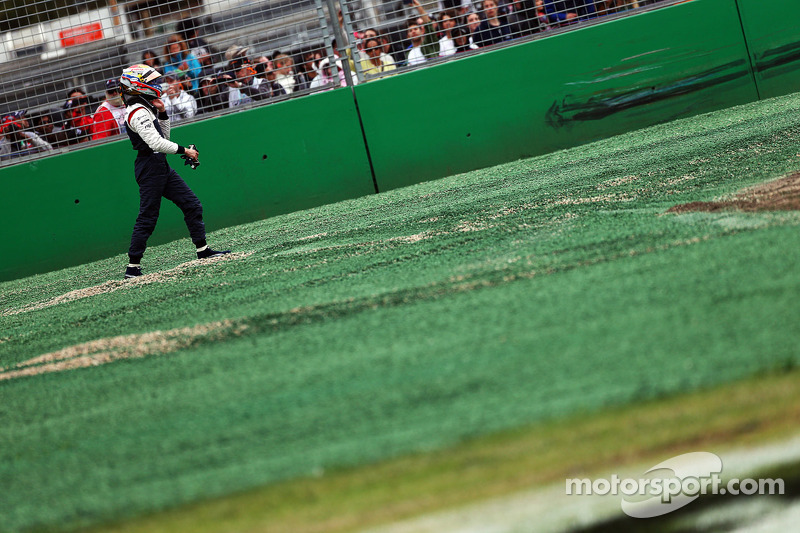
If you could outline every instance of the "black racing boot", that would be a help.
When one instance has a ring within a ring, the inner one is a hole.
[[[230,250],[222,251],[218,251],[211,249],[207,245],[197,250],[197,255],[198,259],[203,259],[221,256],[232,252]]]
[[[125,279],[134,278],[138,277],[142,275],[142,270],[140,265],[129,264],[126,269],[125,275]]]

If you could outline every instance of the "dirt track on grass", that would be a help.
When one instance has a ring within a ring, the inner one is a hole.
[[[737,210],[747,212],[774,211],[800,210],[800,171],[783,178],[754,186],[744,190],[729,200],[705,202],[699,201],[676,205],[669,209],[667,213],[711,212]]]
[[[120,280],[110,280],[97,285],[72,291],[43,301],[37,302],[18,308],[7,309],[0,312],[0,316],[11,316],[38,310],[91,297],[114,292],[118,290],[127,290],[154,283],[162,283],[175,280],[182,274],[193,269],[213,266],[219,263],[250,257],[254,252],[240,252],[203,260],[193,260],[164,271],[156,272],[136,278]]]
[[[246,326],[225,320],[189,327],[104,338],[82,343],[42,355],[17,364],[10,368],[0,368],[0,381],[49,373],[101,365],[124,359],[141,358],[156,354],[167,354],[190,346],[202,339],[213,339],[242,334]]]

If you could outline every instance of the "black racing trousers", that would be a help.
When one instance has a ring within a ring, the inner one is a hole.
[[[154,231],[159,215],[162,197],[171,201],[181,209],[192,240],[195,245],[204,246],[206,235],[202,214],[202,205],[197,197],[175,170],[170,167],[164,154],[154,153],[148,155],[139,155],[135,161],[135,177],[139,187],[140,199],[140,210],[134,226],[129,253],[132,262],[141,258],[145,251],[148,239]]]

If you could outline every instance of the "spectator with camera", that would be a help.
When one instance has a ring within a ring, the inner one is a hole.
[[[273,98],[278,96],[282,96],[287,94],[283,88],[276,80],[276,76],[274,71],[271,67],[272,61],[263,62],[259,61],[255,66],[255,75],[252,81],[252,85],[261,96],[257,98]]]
[[[53,149],[51,145],[39,137],[36,133],[32,132],[26,131],[29,125],[25,111],[20,111],[4,116],[0,122],[0,159],[8,159],[22,156]]]
[[[92,117],[87,113],[88,99],[83,89],[75,88],[68,91],[68,97],[62,107],[64,120],[61,128],[65,133],[67,138],[67,142],[70,146],[91,140],[93,123]]]
[[[223,74],[219,77],[228,85],[228,107],[236,107],[250,103],[256,100],[266,99],[281,94],[285,94],[283,87],[276,81],[267,80],[267,63],[259,63],[255,68],[247,59],[233,59],[228,65],[233,74]],[[258,75],[261,70],[261,76]]]

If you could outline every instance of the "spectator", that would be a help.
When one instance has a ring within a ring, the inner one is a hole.
[[[194,54],[201,66],[201,78],[213,75],[215,70],[214,67],[210,51],[206,47],[201,47],[193,50]]]
[[[390,40],[384,32],[383,34],[379,34],[379,38],[382,44],[382,49],[383,53],[391,57],[395,64],[402,61],[404,58],[405,52],[402,46],[397,46],[397,43]]]
[[[319,61],[317,69],[318,73],[312,82],[310,86],[311,89],[315,89],[336,83],[336,78],[334,77],[330,63],[330,59],[326,57]],[[343,87],[347,86],[346,78],[343,69],[343,64],[341,60],[337,58],[336,63],[339,85]],[[355,73],[351,71],[351,78],[354,84],[357,84],[357,79]]]
[[[549,31],[552,27],[549,20],[544,3],[544,0],[535,0],[536,12],[536,16],[538,20],[540,31]]]
[[[273,58],[276,70],[276,80],[283,88],[286,94],[291,94],[296,88],[297,83],[294,76],[293,69],[293,62],[290,56],[280,53]]]
[[[215,76],[207,76],[200,80],[199,96],[197,100],[198,114],[222,110],[228,107],[228,103],[227,86],[219,81]]]
[[[153,68],[159,72],[161,72],[163,68],[159,58],[153,51],[149,50],[145,50],[142,54],[142,59],[143,63]]]
[[[295,91],[301,91],[309,88],[311,79],[307,75],[305,69],[305,63],[302,53],[295,58],[292,58],[293,74],[295,78]]]
[[[441,32],[441,36],[439,40],[439,57],[444,57],[455,54],[456,52],[455,44],[452,35],[452,30],[457,26],[457,17],[454,11],[446,11],[442,13],[440,22]]]
[[[265,56],[261,56],[257,59],[256,66],[257,77],[271,82],[275,82],[277,77],[275,70],[274,62],[269,58]],[[286,94],[284,90],[281,94]],[[263,65],[263,67],[259,67],[259,65]]]
[[[185,91],[181,80],[172,75],[164,77],[167,85],[165,93],[166,98],[163,99],[168,117],[172,123],[191,118],[197,114],[197,106],[196,99],[190,94]]]
[[[478,35],[476,44],[481,47],[498,44],[511,38],[511,32],[507,20],[499,14],[497,0],[484,0],[483,7],[485,17],[478,29]]]
[[[89,105],[89,98],[86,92],[81,88],[75,88],[71,89],[67,91],[67,99],[79,99],[78,105],[82,106],[85,115],[87,111],[86,107]]]
[[[433,22],[418,0],[411,0],[411,3],[419,13],[418,17],[410,19],[407,24],[407,31],[408,39],[412,42],[406,50],[405,64],[410,66],[419,65],[425,62],[429,59],[438,55],[438,40],[435,33],[435,28]]]
[[[316,67],[317,73],[311,82],[310,87],[312,89],[318,89],[335,83],[335,80],[333,76],[329,58],[324,58],[318,62]],[[337,67],[341,66],[341,62],[337,62]]]
[[[105,92],[106,98],[100,105],[95,112],[92,118],[93,123],[92,128],[92,139],[96,140],[117,135],[126,131],[125,126],[125,105],[119,87],[119,81],[117,78],[107,79]]]
[[[478,49],[479,47],[477,43],[478,39],[478,32],[482,22],[482,18],[478,13],[472,12],[467,15],[466,21],[467,23],[466,27],[468,35],[468,41],[471,49]]]
[[[189,50],[199,59],[201,55],[197,52],[200,48],[204,49],[210,54],[211,49],[208,43],[200,36],[198,30],[199,22],[197,19],[187,18],[180,20],[176,26],[176,31],[186,43]]]
[[[67,138],[67,143],[71,145],[91,140],[93,122],[91,117],[86,112],[86,108],[88,104],[88,99],[81,89],[74,89],[68,92],[69,97],[62,107],[64,118],[62,129],[65,133]]]
[[[362,67],[362,70],[370,67],[364,62],[368,59],[368,55],[366,51],[368,40],[377,39],[382,47],[384,42],[379,38],[379,34],[377,30],[373,28],[367,28],[362,34],[362,38],[358,45],[358,57]]]
[[[16,122],[20,125],[23,135],[29,138],[37,146],[47,149],[52,149],[52,146],[48,146],[48,143],[41,140],[37,134],[29,130],[31,125],[28,119],[27,110],[20,110],[3,117]]]
[[[468,33],[466,29],[462,27],[457,27],[452,30],[452,35],[454,42],[456,53],[466,52],[472,50],[469,41],[469,37]]]
[[[389,57],[389,62],[396,67],[398,61],[392,52],[392,45],[386,35],[382,35],[374,28],[367,28],[364,32],[359,46],[358,55],[362,72],[373,67],[367,63],[368,57],[366,50],[366,44],[369,39],[377,39],[380,44],[382,52]],[[399,48],[400,56],[400,63],[404,62],[406,57],[406,52],[402,44]],[[351,62],[350,67],[351,73],[355,68],[355,64]],[[336,53],[334,48],[334,55]]]
[[[7,115],[0,120],[0,160],[5,160],[27,154],[32,153],[33,143],[22,135],[23,127],[21,123],[15,119],[13,115]]]
[[[536,5],[534,0],[511,0],[511,3],[507,5],[508,14],[506,16],[512,38],[523,37],[531,35],[540,31],[540,26],[536,11]]]
[[[273,65],[271,61],[266,62],[260,62],[255,65],[255,76],[252,83],[253,87],[257,89],[263,96],[261,97],[271,98],[287,94],[281,85],[275,81],[276,76],[272,67]]]
[[[640,8],[640,3],[636,0],[598,0],[596,3],[596,7],[599,14],[609,14],[636,8]]]
[[[324,56],[322,50],[308,50],[302,54],[303,63],[302,64],[302,70],[310,86],[314,79],[318,74],[318,63]]]
[[[395,62],[391,56],[383,52],[383,45],[377,34],[366,39],[364,43],[364,54],[365,58],[361,61],[361,68],[364,76],[372,76],[383,73],[392,71],[396,69]]]
[[[356,57],[357,61],[361,63],[362,70],[370,67],[364,62],[367,60],[368,56],[366,52],[366,44],[368,40],[378,38],[378,31],[373,28],[368,28],[362,32],[362,36],[357,46],[357,55]]]
[[[196,91],[199,87],[199,80],[202,74],[202,67],[198,60],[189,50],[185,41],[183,41],[179,35],[175,34],[169,37],[164,51],[164,55],[167,59],[162,72],[165,76],[171,74],[177,77],[185,75],[190,78],[192,85],[192,91]]]
[[[220,77],[225,81],[228,86],[228,106],[232,108],[251,103],[255,99],[263,98],[262,93],[252,86],[256,71],[245,59],[234,59],[229,64],[232,74],[224,74]]]
[[[596,10],[594,4],[595,0],[544,0],[545,10],[547,14],[549,24],[554,27],[571,24],[581,19],[591,18],[596,16]]]
[[[27,118],[24,111],[8,115],[0,121],[0,159],[8,159],[22,156],[53,149],[51,145],[32,132],[26,132],[25,128],[28,123]]]
[[[45,112],[33,118],[34,132],[43,140],[55,148],[66,145],[67,141],[66,134],[60,130],[56,130],[51,114]]]
[[[452,11],[461,17],[467,15],[469,12],[474,11],[472,0],[439,0],[439,7],[440,11]]]
[[[238,61],[240,60],[247,61],[248,57],[249,47],[245,47],[240,45],[233,44],[227,49],[224,54],[225,60],[229,65],[233,61]]]

